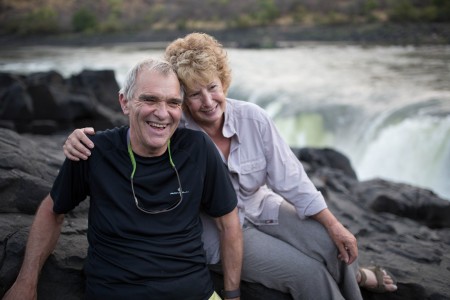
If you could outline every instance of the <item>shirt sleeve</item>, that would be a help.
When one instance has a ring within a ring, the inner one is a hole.
[[[64,162],[54,183],[50,194],[55,203],[53,208],[54,212],[59,214],[66,213],[73,209],[89,195],[89,191],[87,173],[87,169],[88,161],[79,161],[77,162],[66,159]]]
[[[228,174],[228,171],[222,160],[218,151],[210,139],[205,136],[204,138],[206,151],[206,170],[204,182],[204,188],[202,198],[202,205],[205,212],[212,217],[220,217],[231,212],[237,205],[237,197]]]
[[[286,200],[295,206],[297,213],[301,219],[318,213],[327,207],[325,200],[321,193],[315,187],[305,171],[302,164],[292,151],[287,143],[283,139],[269,116],[263,113],[267,121],[261,132],[265,147],[265,156],[267,160],[267,185],[275,192],[281,196]]]

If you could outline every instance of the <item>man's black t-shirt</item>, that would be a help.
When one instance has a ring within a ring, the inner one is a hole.
[[[85,267],[87,282],[86,295],[88,299],[123,299],[128,296],[134,299],[208,299],[214,290],[206,264],[201,237],[202,230],[199,213],[201,209],[213,217],[223,216],[233,210],[237,203],[236,196],[224,165],[215,147],[207,136],[203,133],[185,129],[177,129],[171,139],[171,150],[173,161],[179,173],[183,196],[181,204],[174,210],[159,214],[148,214],[139,210],[136,206],[132,193],[130,177],[132,170],[132,165],[127,149],[127,126],[98,133],[92,137],[95,146],[88,161],[73,162],[66,159],[51,191],[55,213],[67,213],[90,195],[88,240],[89,244],[88,258]],[[179,199],[179,184],[174,170],[169,163],[169,156],[167,152],[160,157],[145,158],[134,154],[137,165],[134,177],[134,187],[136,196],[143,207],[153,210],[164,209]]]

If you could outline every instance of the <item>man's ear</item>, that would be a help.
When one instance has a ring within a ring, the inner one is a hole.
[[[122,110],[125,115],[128,115],[129,113],[129,109],[128,104],[129,106],[129,101],[128,101],[123,93],[119,93],[119,102],[121,106]]]

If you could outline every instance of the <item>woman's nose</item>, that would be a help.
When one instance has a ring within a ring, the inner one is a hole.
[[[202,91],[202,102],[203,106],[207,106],[207,107],[211,105],[212,105],[213,101],[211,94],[208,91],[204,90],[206,91]]]

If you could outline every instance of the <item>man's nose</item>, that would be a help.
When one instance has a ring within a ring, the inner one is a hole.
[[[159,117],[161,118],[165,117],[169,115],[169,107],[166,101],[157,101],[159,102],[155,103],[155,109],[154,114]]]

